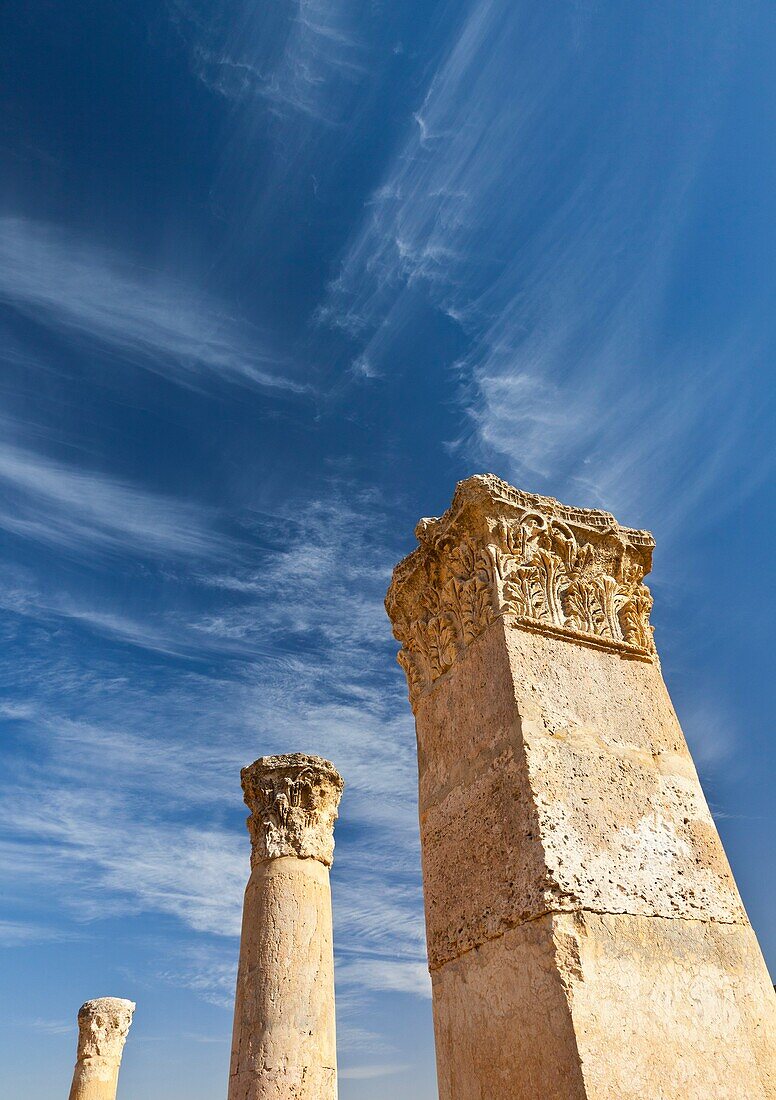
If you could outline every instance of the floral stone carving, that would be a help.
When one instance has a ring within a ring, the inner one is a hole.
[[[403,645],[397,659],[406,672],[413,707],[420,695],[453,666],[456,656],[500,616],[509,624],[571,638],[643,659],[656,659],[652,628],[649,619],[653,599],[643,579],[650,569],[654,540],[650,533],[620,526],[609,512],[570,508],[553,499],[523,493],[492,475],[477,475],[459,483],[450,508],[440,519],[422,519],[415,530],[421,546],[397,565],[385,603],[396,637]]]
[[[289,855],[316,859],[328,866],[332,864],[334,847],[333,830],[344,782],[332,764],[320,757],[300,754],[263,757],[241,771],[241,779],[246,803],[252,811],[247,823],[252,842],[252,863]]]

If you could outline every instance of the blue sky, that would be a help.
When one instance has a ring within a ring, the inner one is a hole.
[[[430,1000],[424,958],[412,722],[382,600],[393,564],[412,547],[414,522],[447,506],[457,478],[490,469],[526,489],[609,510],[656,533],[654,622],[665,674],[765,956],[774,959],[772,577],[776,221],[773,213],[776,14],[768,3],[479,0],[204,0],[60,5],[31,0],[4,9],[0,192],[0,677],[1,1058],[6,1093],[45,1100],[67,1088],[74,1054],[76,1008],[89,996],[126,995],[139,1003],[122,1074],[122,1095],[153,1100],[207,1100],[225,1095],[241,897],[249,862],[238,768],[268,751],[311,751],[331,757],[346,778],[333,875],[342,1100],[435,1097]]]

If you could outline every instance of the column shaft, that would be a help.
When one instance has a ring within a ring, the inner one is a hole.
[[[331,1100],[336,1097],[336,1040],[333,1008],[334,978],[332,918],[328,868],[316,860],[286,856],[256,865],[246,888],[238,977],[229,1100],[286,1100],[290,1097]]]
[[[245,894],[236,997],[228,1100],[336,1100],[337,1092],[332,916],[329,869],[333,856],[333,827],[343,783],[333,766],[320,758],[294,754],[260,759],[241,773],[245,799],[252,812],[248,822],[252,843],[252,870]]]

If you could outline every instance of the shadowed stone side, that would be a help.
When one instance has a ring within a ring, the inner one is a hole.
[[[78,1023],[79,1031],[77,1057],[69,1100],[115,1100],[120,1066],[123,1050],[136,1005],[128,1000],[116,998],[99,998],[85,1003],[78,1012]]]
[[[649,621],[652,599],[645,583],[655,542],[649,533],[623,527],[608,513],[578,509],[519,491],[489,474],[460,482],[447,514],[418,524],[419,548],[397,566],[386,601],[408,679],[418,741],[419,803],[429,964],[432,978],[440,1100],[708,1100],[774,1098],[774,996],[758,944],[748,921],[662,677]]]
[[[247,823],[252,843],[251,874],[245,893],[237,985],[228,1100],[336,1100],[337,1090],[332,917],[329,873],[334,847],[333,829],[344,782],[330,763],[316,756],[291,754],[261,758],[240,773],[246,803],[252,812]]]

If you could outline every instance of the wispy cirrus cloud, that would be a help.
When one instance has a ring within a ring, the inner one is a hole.
[[[104,612],[90,613],[88,601],[60,614],[19,582],[16,605],[8,592],[2,602],[40,628],[55,619],[57,661],[52,663],[48,633],[35,633],[21,666],[0,660],[1,677],[25,684],[25,705],[10,701],[2,716],[21,755],[5,770],[0,825],[0,874],[5,882],[23,883],[31,895],[56,883],[63,911],[74,921],[161,912],[179,921],[181,957],[167,977],[223,1008],[231,1005],[243,887],[247,878],[249,846],[239,785],[239,768],[261,754],[299,749],[332,758],[346,779],[332,880],[342,1033],[360,1057],[383,1057],[384,1041],[362,1024],[375,991],[428,997],[418,849],[414,742],[401,674],[393,662],[394,647],[381,601],[393,557],[388,518],[370,491],[336,481],[317,497],[293,500],[276,512],[256,511],[251,524],[262,550],[255,568],[233,561],[197,565],[196,579],[218,605],[209,615],[137,619],[136,636],[146,636],[148,655],[125,648],[127,630],[105,634]],[[158,669],[168,656],[177,657],[188,647],[191,654],[221,654],[217,673],[200,661],[170,678]],[[84,663],[84,639],[71,631],[93,630],[95,661]],[[119,670],[105,640],[123,647]],[[160,630],[172,648],[167,655],[156,637]]]
[[[273,351],[270,339],[244,320],[234,316],[208,294],[164,274],[134,265],[114,252],[83,239],[59,226],[43,224],[24,217],[0,217],[0,304],[65,339],[103,350],[103,361],[111,358],[150,370],[187,386],[198,386],[215,378],[262,390],[301,394],[308,390],[307,382],[293,375],[291,364]]]
[[[389,1063],[360,1066],[348,1066],[337,1071],[339,1078],[345,1080],[369,1080],[402,1073],[411,1068],[410,1064],[393,1062]]]
[[[33,921],[13,920],[2,919],[0,923],[0,947],[21,947],[68,938],[67,934],[56,928],[45,926]]]
[[[25,1026],[33,1030],[49,1035],[59,1035],[72,1034],[75,1029],[72,1021],[39,1018],[35,1018],[26,1023],[22,1023],[21,1026]]]
[[[46,791],[49,811],[56,819],[53,826],[41,821],[39,808],[26,807],[22,798],[15,802],[20,815],[13,826],[16,832],[29,838],[27,843],[3,846],[6,882],[23,872],[32,882],[43,873],[50,886],[55,879],[63,886],[76,867],[91,881],[71,886],[67,893],[67,906],[76,919],[90,921],[122,913],[159,912],[177,917],[193,930],[235,937],[239,934],[240,902],[246,879],[243,845],[225,830],[189,827],[151,820],[144,827],[135,816],[120,812],[120,799],[105,799],[114,814],[97,814],[78,799],[67,797],[49,787]],[[63,856],[68,866],[52,879],[52,869]]]
[[[275,112],[306,116],[318,123],[339,123],[343,105],[366,74],[365,44],[361,30],[365,15],[362,5],[350,0],[283,0],[270,6],[258,6],[241,0],[236,4],[203,6],[189,0],[170,0],[170,16],[190,47],[192,67],[200,80],[211,89],[232,100],[263,99]]]
[[[369,958],[363,955],[342,960],[338,966],[338,979],[342,985],[351,987],[360,992],[367,990],[407,993],[426,998],[431,998],[431,983],[421,944],[417,956],[414,960],[398,959],[388,955],[380,959]]]
[[[569,6],[540,12],[529,4],[490,0],[472,7],[430,82],[415,117],[354,234],[320,316],[346,330],[362,346],[355,363],[368,362],[375,378],[392,370],[398,338],[430,306],[460,330],[465,350],[450,372],[467,422],[452,446],[479,464],[497,467],[526,486],[614,509],[635,521],[649,513],[684,515],[713,487],[710,466],[740,441],[744,425],[740,362],[762,354],[748,317],[741,317],[722,346],[713,340],[673,345],[665,335],[667,305],[698,178],[714,129],[713,105],[724,93],[736,36],[736,18],[719,18],[703,28],[703,49],[718,62],[700,69],[677,62],[667,82],[663,54],[648,45],[661,40],[667,12],[659,6],[618,27],[616,61],[611,51],[611,29],[592,7]],[[688,474],[680,456],[702,442],[713,422],[716,448]],[[678,37],[675,51],[698,48],[698,39]],[[606,102],[600,101],[600,71],[608,72]],[[593,128],[599,136],[594,143],[581,141]]]
[[[0,607],[8,616],[34,625],[52,634],[64,628],[78,628],[87,635],[119,647],[130,646],[145,654],[199,661],[216,656],[249,659],[257,655],[243,641],[201,632],[183,612],[169,608],[132,615],[116,609],[115,601],[107,597],[100,601],[94,597],[87,599],[35,586],[24,571],[13,570],[0,584]]]
[[[131,483],[85,467],[59,461],[26,447],[0,441],[0,527],[16,535],[50,545],[67,552],[82,551],[87,547],[96,551],[160,557],[206,557],[225,547],[225,540],[217,536],[213,527],[213,516],[204,508],[145,490]]]
[[[403,6],[365,4],[359,0],[278,0],[266,5],[244,0],[168,0],[166,9],[186,51],[192,73],[214,96],[228,100],[217,142],[218,165],[211,194],[214,208],[230,211],[230,250],[260,282],[266,279],[266,269],[255,264],[256,251],[295,257],[316,255],[317,246],[308,239],[312,225],[316,237],[342,232],[342,199],[364,173],[363,152],[374,147],[374,134],[369,131],[370,110],[383,91],[386,99],[396,97],[393,75],[401,49],[392,28],[403,23]],[[293,337],[319,361],[329,361],[320,336],[309,331],[307,307],[294,326]],[[300,202],[308,212],[302,219],[293,214]]]

